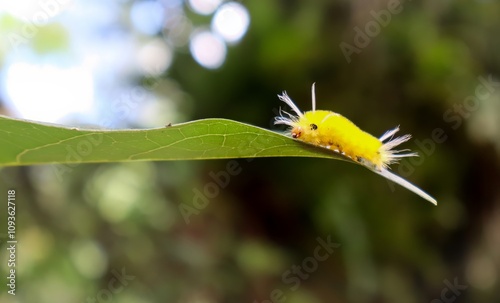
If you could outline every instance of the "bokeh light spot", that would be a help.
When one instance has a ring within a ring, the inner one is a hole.
[[[497,273],[495,269],[495,265],[493,261],[487,256],[481,253],[475,252],[466,267],[466,273],[465,271],[466,278],[469,284],[476,288],[484,290],[490,289],[496,284],[497,280]]]
[[[142,33],[149,35],[153,35],[156,34],[162,30],[164,17],[164,9],[161,4],[156,1],[141,1],[137,2],[134,2],[132,7],[130,11],[130,15],[132,23],[136,29]]]
[[[84,113],[90,111],[93,105],[94,91],[93,79],[91,69],[82,66],[67,68],[63,68],[47,64],[39,65],[24,63],[15,63],[8,67],[5,85],[8,97],[9,106],[23,118],[40,121],[55,122],[72,113]]]
[[[191,9],[195,12],[202,15],[208,15],[214,12],[220,4],[222,0],[189,0],[188,2]]]
[[[231,2],[223,5],[216,12],[212,21],[212,27],[213,31],[221,36],[226,41],[230,43],[234,43],[238,41],[243,37],[247,30],[250,22],[249,14],[247,10],[244,6],[240,4],[235,2]]]
[[[75,266],[81,274],[88,278],[97,278],[101,276],[107,268],[108,262],[106,254],[100,245],[96,242],[89,240],[81,240],[83,241],[78,241],[73,244],[70,249],[71,254],[71,258]]]
[[[144,45],[139,51],[138,54],[138,61],[139,65],[143,72],[149,76],[158,76],[165,72],[168,68],[172,62],[173,53],[172,51],[165,42],[159,39],[156,39]]]
[[[211,31],[204,30],[193,34],[191,38],[190,46],[190,50],[193,57],[198,63],[204,67],[211,69],[215,69],[220,67],[223,63],[225,59],[226,55],[226,46],[220,37],[210,32]]]

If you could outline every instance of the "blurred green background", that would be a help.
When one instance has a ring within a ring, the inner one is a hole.
[[[7,189],[16,189],[17,213],[17,296],[6,294],[6,278],[1,284],[0,302],[290,302],[500,302],[500,1],[295,1],[257,0],[237,2],[201,1],[54,1],[17,3],[2,2],[0,16],[0,101],[2,114],[70,125],[109,128],[146,128],[210,117],[227,118],[281,131],[271,123],[281,105],[276,95],[286,90],[302,110],[310,110],[310,85],[316,82],[318,108],[339,112],[376,137],[398,125],[415,139],[405,145],[421,155],[392,169],[439,200],[436,207],[412,193],[360,167],[345,162],[295,158],[237,159],[238,174],[226,175],[228,160],[210,161],[76,165],[59,179],[58,165],[1,169],[1,277],[7,276],[6,230]],[[214,20],[221,14],[224,27],[219,30]],[[337,243],[333,249],[322,246],[320,241]],[[231,4],[233,10],[220,13]]]

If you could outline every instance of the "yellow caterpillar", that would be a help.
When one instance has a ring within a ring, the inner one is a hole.
[[[362,130],[349,120],[338,113],[324,110],[316,110],[315,85],[312,84],[312,110],[302,113],[286,93],[278,95],[279,99],[292,108],[296,116],[280,109],[280,116],[275,117],[275,124],[282,124],[290,126],[290,135],[294,138],[310,144],[329,149],[346,156],[359,163],[378,174],[412,191],[437,206],[437,201],[429,195],[411,183],[389,171],[389,165],[396,163],[401,159],[399,158],[418,156],[417,152],[403,153],[410,150],[394,150],[395,147],[409,140],[412,135],[406,135],[394,138],[395,133],[399,131],[399,127],[388,131],[379,138],[377,138]]]

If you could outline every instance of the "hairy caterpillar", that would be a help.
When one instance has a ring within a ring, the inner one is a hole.
[[[349,120],[338,113],[324,110],[316,110],[315,85],[312,84],[312,110],[302,113],[296,105],[284,91],[282,95],[278,95],[279,99],[288,105],[296,115],[291,114],[280,109],[280,116],[275,117],[275,124],[282,124],[290,126],[289,134],[294,138],[314,145],[329,149],[346,156],[359,163],[376,173],[406,188],[437,206],[437,201],[419,188],[402,178],[389,171],[389,165],[396,163],[402,158],[417,156],[419,154],[406,150],[394,150],[394,148],[410,139],[411,135],[405,135],[394,138],[395,134],[399,131],[399,127],[389,130],[379,138],[377,138],[362,130]]]

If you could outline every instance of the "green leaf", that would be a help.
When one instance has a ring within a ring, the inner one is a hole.
[[[349,159],[329,150],[308,145],[275,132],[238,122],[224,119],[205,119],[154,129],[132,130],[95,130],[71,128],[9,118],[0,116],[0,166],[18,166],[40,164],[113,162],[128,161],[151,161],[240,158],[275,157],[312,157],[336,159],[353,162]]]

